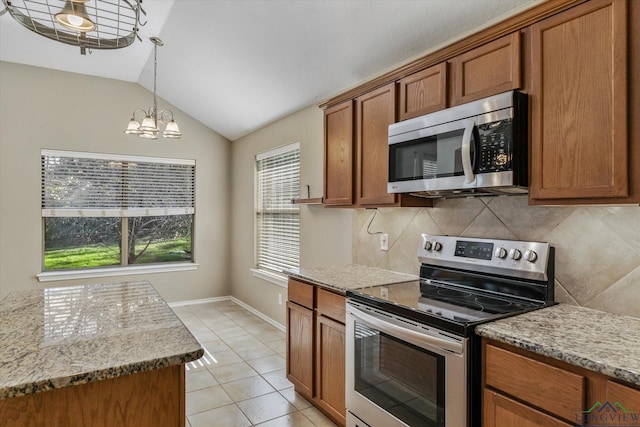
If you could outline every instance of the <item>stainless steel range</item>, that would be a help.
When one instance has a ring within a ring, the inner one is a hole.
[[[478,324],[540,308],[553,304],[554,278],[554,249],[547,243],[429,235],[422,233],[418,254],[421,263],[419,280],[347,292],[346,387],[347,426],[422,426],[455,427],[480,425],[481,368],[480,340],[473,332]]]

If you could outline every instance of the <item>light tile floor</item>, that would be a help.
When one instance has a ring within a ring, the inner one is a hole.
[[[186,364],[186,401],[187,427],[223,426],[228,427],[260,426],[268,427],[289,426],[293,427],[336,426],[326,416],[295,392],[285,373],[286,341],[284,333],[232,301],[228,300],[219,302],[177,307],[173,310],[193,334],[202,344],[206,353],[200,360]]]

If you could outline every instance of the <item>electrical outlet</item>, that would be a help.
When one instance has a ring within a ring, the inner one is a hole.
[[[283,297],[281,293],[279,293],[278,296],[278,304],[281,305],[283,304]]]
[[[388,251],[388,234],[383,234],[385,233],[381,234],[380,235],[380,250],[387,251]]]
[[[388,299],[388,288],[386,287],[381,287],[380,290],[380,297],[386,299]]]

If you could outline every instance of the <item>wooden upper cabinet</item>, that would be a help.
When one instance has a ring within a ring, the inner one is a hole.
[[[399,95],[399,99],[398,120],[404,120],[416,117],[446,108],[447,80],[447,63],[444,62],[413,74],[398,81]]]
[[[382,205],[395,203],[395,194],[387,193],[388,171],[388,126],[395,122],[395,110],[396,96],[395,83],[391,83],[370,92],[356,99],[357,157],[356,169],[357,175],[356,181],[357,185],[356,197],[360,205]]]
[[[457,105],[507,91],[521,88],[522,70],[521,38],[519,32],[514,32],[451,59],[453,78],[452,105]]]
[[[543,200],[587,198],[586,203],[592,203],[598,198],[624,197],[628,195],[628,167],[629,141],[627,135],[627,0],[592,0],[536,23],[531,28],[531,101],[532,111],[531,174],[530,198]]]
[[[326,109],[324,115],[324,203],[328,205],[351,205],[353,201],[353,190],[354,184],[353,177],[354,155],[353,114],[353,101],[350,100]]]

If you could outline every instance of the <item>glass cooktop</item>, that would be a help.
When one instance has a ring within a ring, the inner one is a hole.
[[[449,322],[465,325],[471,323],[476,323],[543,306],[544,304],[485,292],[481,292],[471,289],[459,288],[429,281],[422,280],[368,288],[351,292],[349,296],[357,299],[371,297],[375,298],[377,305],[385,304],[444,319]]]

